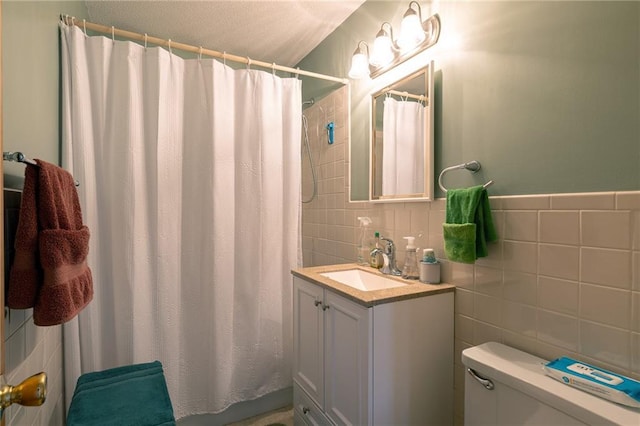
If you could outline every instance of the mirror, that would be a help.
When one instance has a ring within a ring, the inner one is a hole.
[[[374,93],[371,98],[372,102],[370,162],[370,201],[375,202],[408,201],[431,201],[433,196],[433,60],[429,65]]]

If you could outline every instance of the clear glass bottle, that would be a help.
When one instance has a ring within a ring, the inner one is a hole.
[[[409,279],[418,279],[419,275],[416,253],[417,249],[414,244],[415,237],[404,237],[407,241],[404,266],[402,272],[402,278]]]
[[[369,217],[357,217],[360,222],[360,232],[358,245],[357,250],[357,264],[364,266],[368,266],[369,262],[371,247],[371,243],[369,234],[369,230],[368,226],[373,222]]]

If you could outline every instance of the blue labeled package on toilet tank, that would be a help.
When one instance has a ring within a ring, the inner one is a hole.
[[[606,370],[600,369],[591,365],[566,357],[562,357],[547,363],[544,367],[545,373],[551,377],[564,383],[590,393],[614,402],[633,407],[640,408],[640,382],[631,379]]]

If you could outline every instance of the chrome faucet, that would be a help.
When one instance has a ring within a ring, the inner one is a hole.
[[[397,268],[396,261],[395,245],[393,241],[389,238],[384,237],[380,237],[380,240],[385,241],[384,248],[382,252],[385,264],[381,271],[384,274],[392,275],[397,276],[401,276],[402,272]]]

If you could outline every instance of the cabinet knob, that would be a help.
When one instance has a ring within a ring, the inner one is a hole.
[[[319,300],[315,300],[314,303],[314,304],[316,307],[322,304],[323,303]]]
[[[306,415],[311,411],[308,407],[303,407],[302,410],[303,414]]]
[[[325,310],[329,309],[330,306],[328,305],[323,304],[323,308],[322,306],[323,311],[327,311]]]

